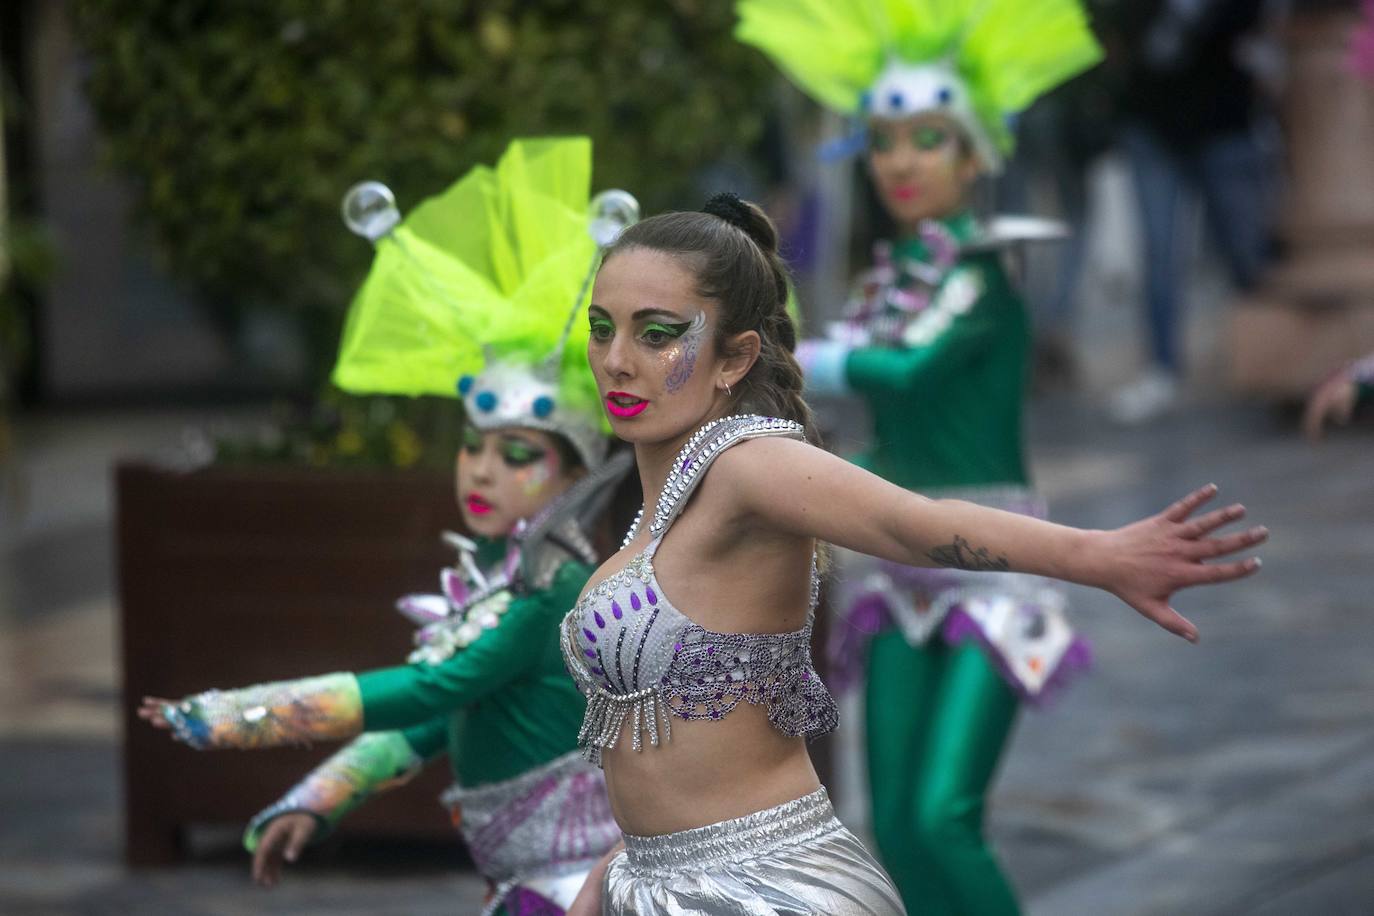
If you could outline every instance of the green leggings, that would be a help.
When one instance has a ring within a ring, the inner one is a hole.
[[[910,646],[899,632],[889,630],[873,638],[869,655],[866,706],[867,746],[874,832],[883,862],[900,891],[909,913],[926,915],[1000,916],[1019,912],[1015,894],[981,835],[985,796],[1014,723],[1019,700],[975,643],[950,647],[937,636],[921,649]]]

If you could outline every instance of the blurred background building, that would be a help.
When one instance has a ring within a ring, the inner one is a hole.
[[[127,720],[120,621],[115,461],[136,459],[185,472],[441,475],[452,456],[456,404],[344,398],[325,384],[343,313],[371,254],[337,219],[341,191],[364,177],[386,181],[406,209],[522,134],[588,132],[596,144],[595,186],[630,188],[649,211],[692,207],[721,187],[761,201],[782,226],[806,322],[835,317],[881,223],[859,164],[815,153],[846,127],[812,110],[757,54],[733,41],[728,0],[595,4],[564,0],[324,4],[15,0],[0,6],[0,760],[0,910],[7,912],[470,912],[482,893],[451,843],[417,831],[361,830],[314,854],[272,894],[250,889],[234,823],[187,825],[172,868],[131,867],[122,751]],[[1217,594],[1183,599],[1205,633],[1201,649],[1180,649],[1091,594],[1074,592],[1076,618],[1100,647],[1096,679],[1025,721],[994,800],[990,830],[1033,913],[1365,913],[1374,897],[1372,669],[1360,648],[1374,637],[1367,568],[1374,529],[1368,424],[1317,447],[1298,439],[1292,406],[1327,373],[1374,346],[1374,11],[1351,0],[1094,0],[1091,5],[1109,60],[1022,116],[1017,168],[980,195],[984,206],[1062,217],[1075,231],[1067,245],[1022,251],[1020,272],[1039,330],[1032,461],[1059,519],[1103,527],[1158,508],[1189,486],[1215,479],[1275,532],[1263,576]],[[407,626],[379,604],[375,625],[403,651]],[[263,805],[285,786],[252,784],[249,761],[225,755]],[[819,405],[843,443],[853,404]],[[188,647],[140,645],[144,655],[194,656]]]

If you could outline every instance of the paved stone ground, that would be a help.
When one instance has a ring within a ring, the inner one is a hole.
[[[1374,433],[1350,433],[1313,448],[1266,410],[1223,404],[1194,405],[1145,430],[1112,429],[1081,399],[1038,403],[1031,426],[1036,471],[1061,521],[1105,527],[1157,509],[1192,486],[1213,479],[1274,531],[1262,576],[1229,588],[1184,595],[1179,606],[1202,627],[1203,644],[1193,648],[1153,628],[1104,595],[1074,590],[1075,618],[1095,642],[1098,669],[1044,710],[1024,714],[990,810],[990,830],[1032,914],[1249,914],[1367,913],[1374,910],[1374,672],[1366,657],[1373,642]],[[195,862],[176,869],[128,872],[121,866],[108,464],[114,454],[152,451],[173,445],[191,414],[33,417],[21,427],[28,510],[0,496],[0,869],[0,913],[475,913],[482,889],[475,876],[455,871],[438,848],[374,844],[341,846],[304,862],[273,892],[252,888],[230,835],[197,836]]]

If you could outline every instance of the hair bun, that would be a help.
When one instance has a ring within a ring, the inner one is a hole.
[[[741,230],[766,253],[772,254],[777,251],[778,239],[776,228],[760,207],[742,199],[732,192],[720,192],[708,199],[701,211],[719,218]]]

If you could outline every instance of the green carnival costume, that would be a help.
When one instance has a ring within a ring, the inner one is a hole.
[[[845,556],[839,591],[842,616],[831,626],[831,682],[840,688],[866,668],[867,756],[875,836],[884,862],[912,913],[990,916],[1017,912],[1016,897],[981,835],[985,798],[1022,698],[1034,700],[1089,660],[1088,647],[1074,636],[1063,614],[1063,595],[1044,579],[1007,573],[987,577],[999,562],[956,540],[954,569],[923,570]],[[1043,236],[1043,224],[1006,218],[982,226],[967,211],[924,222],[914,236],[878,246],[875,266],[861,277],[844,317],[823,340],[805,340],[798,350],[810,393],[857,393],[868,403],[874,422],[873,446],[857,460],[876,474],[926,495],[960,498],[1041,517],[1045,507],[1029,488],[1021,438],[1029,328],[1025,309],[1003,270],[999,249],[1013,239]],[[1077,0],[739,0],[739,38],[764,50],[786,74],[821,103],[848,115],[891,120],[937,111],[957,124],[987,171],[997,171],[1012,145],[1005,118],[1100,57]]]
[[[196,695],[163,709],[178,738],[197,748],[254,748],[354,738],[250,824],[244,843],[252,851],[269,821],[285,812],[308,811],[328,828],[373,794],[408,780],[430,759],[447,750],[457,783],[443,798],[493,890],[487,912],[559,914],[571,903],[592,864],[619,839],[600,772],[575,753],[586,702],[566,674],[559,647],[559,623],[598,563],[585,530],[632,463],[627,452],[608,459],[602,412],[585,355],[586,325],[574,328],[568,312],[580,312],[599,249],[637,216],[633,198],[619,191],[600,195],[589,210],[590,143],[577,138],[514,141],[494,170],[479,166],[438,197],[423,203],[403,224],[387,188],[372,182],[357,186],[344,200],[349,226],[378,244],[374,265],[350,311],[334,380],[345,389],[378,393],[462,395],[468,421],[479,429],[536,428],[565,437],[581,459],[587,474],[504,540],[473,542],[449,533],[460,559],[440,574],[440,594],[403,597],[397,608],[420,627],[407,665],[357,674],[343,673]]]

